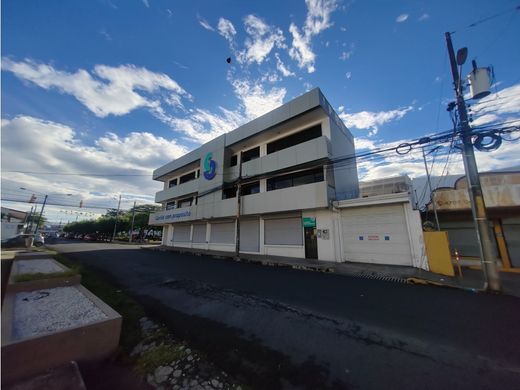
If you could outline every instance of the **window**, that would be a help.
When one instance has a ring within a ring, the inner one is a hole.
[[[177,186],[178,179],[176,178],[171,180],[170,180],[168,184],[168,188],[173,188],[171,187]]]
[[[197,169],[196,174],[196,178],[199,178],[200,176],[200,169]]]
[[[196,171],[194,171],[180,177],[179,182],[179,184],[182,184],[190,181],[196,179]]]
[[[189,197],[189,198],[180,199],[177,201],[178,207],[178,208],[189,207],[192,205],[193,201],[193,197]]]
[[[172,202],[167,202],[166,205],[166,210],[175,209],[176,207],[176,202],[174,201],[170,201]]]
[[[259,181],[257,181],[255,182],[246,184],[241,186],[241,196],[249,195],[257,193],[261,192],[260,191],[260,185]]]
[[[279,189],[319,182],[324,180],[323,170],[322,166],[318,168],[290,174],[271,178],[267,180],[267,191],[277,190]]]
[[[260,146],[253,148],[246,151],[242,153],[242,163],[244,163],[248,161],[253,160],[260,157]]]
[[[267,144],[267,155],[290,147],[319,137],[322,135],[321,124],[320,124],[296,133],[295,133],[283,138],[279,139]]]
[[[238,162],[238,156],[236,155],[232,155],[230,161],[230,167],[236,166]]]
[[[237,187],[235,186],[232,187],[224,188],[222,192],[222,199],[227,199],[236,197]]]

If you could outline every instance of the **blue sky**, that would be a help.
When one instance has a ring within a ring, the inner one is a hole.
[[[517,118],[520,107],[520,12],[516,1],[349,1],[345,0],[237,1],[125,1],[109,0],[87,1],[4,1],[2,8],[2,197],[27,196],[21,186],[39,193],[56,193],[56,203],[83,200],[86,205],[113,205],[115,197],[121,193],[125,204],[149,202],[161,185],[150,180],[152,170],[224,132],[229,131],[315,87],[319,87],[355,136],[358,150],[390,144],[453,127],[444,107],[454,97],[443,32],[452,31],[455,47],[468,46],[470,60],[475,58],[480,66],[494,66],[496,80],[489,104],[480,104],[476,124],[498,123]],[[406,173],[415,176],[423,174],[422,161],[412,156],[405,161],[392,157],[359,165],[361,180]],[[482,170],[518,165],[519,144],[509,143],[496,152],[477,156]],[[433,168],[434,172],[458,173],[463,167],[456,155],[446,165],[440,156]],[[65,175],[30,174],[11,171],[69,173]],[[76,173],[95,173],[100,176],[80,176]],[[141,176],[102,176],[128,173]],[[470,61],[461,73],[468,74]]]

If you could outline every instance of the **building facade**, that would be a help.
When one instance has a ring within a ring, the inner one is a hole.
[[[319,90],[315,89],[228,133],[218,137],[187,154],[155,170],[152,178],[164,183],[164,188],[156,194],[155,200],[163,205],[163,210],[150,216],[150,224],[163,226],[163,245],[221,251],[234,252],[237,238],[237,219],[239,220],[240,253],[312,258],[324,260],[337,260],[342,258],[340,244],[340,222],[331,211],[333,201],[359,197],[359,188],[355,158],[354,138]]]

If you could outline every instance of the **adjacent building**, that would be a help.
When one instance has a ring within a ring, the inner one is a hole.
[[[164,182],[164,188],[156,194],[155,200],[163,205],[163,210],[150,216],[150,224],[163,225],[163,245],[234,252],[237,238],[237,214],[240,227],[240,251],[244,253],[312,258],[326,260],[338,260],[343,257],[340,245],[340,226],[339,213],[332,212],[333,201],[358,198],[359,189],[353,136],[332,108],[319,89],[315,89],[230,132],[218,137],[187,154],[155,170],[152,179]],[[236,195],[240,185],[240,196]]]

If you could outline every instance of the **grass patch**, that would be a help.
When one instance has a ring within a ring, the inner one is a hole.
[[[19,274],[14,276],[14,281],[18,283],[19,282],[24,282],[37,280],[48,279],[58,278],[65,277],[70,277],[79,274],[79,267],[75,266],[75,267],[70,269],[66,271],[49,273],[33,273]]]
[[[153,372],[157,367],[171,364],[173,362],[183,357],[185,353],[184,351],[173,345],[161,345],[144,352],[138,359],[135,368],[138,373],[142,375]]]
[[[145,316],[144,308],[130,297],[117,288],[111,283],[109,278],[104,276],[101,272],[97,271],[85,266],[75,263],[62,254],[58,254],[53,257],[59,262],[70,268],[75,267],[82,276],[82,285],[88,289],[116,311],[122,316],[122,327],[120,341],[120,346],[126,354],[130,354],[134,346],[138,344],[141,340],[141,335],[139,319]]]

